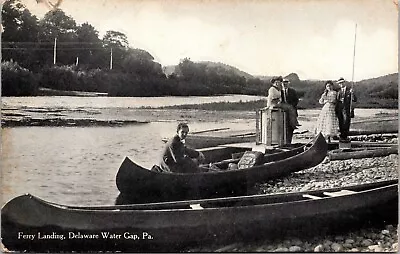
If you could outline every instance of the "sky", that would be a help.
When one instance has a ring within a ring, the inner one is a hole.
[[[126,34],[131,47],[145,49],[163,66],[178,64],[185,56],[194,61],[213,61],[228,64],[253,75],[286,75],[293,72],[297,73],[301,79],[336,79],[343,77],[348,80],[353,80],[353,62],[354,64],[354,81],[375,77],[398,72],[398,13],[397,0],[235,0],[88,0],[46,0],[53,2],[61,1],[60,8],[79,24],[87,22],[95,27],[101,36],[108,30],[116,30]],[[22,0],[28,9],[40,19],[49,9],[44,2],[35,0]]]

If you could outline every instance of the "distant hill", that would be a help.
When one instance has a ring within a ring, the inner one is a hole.
[[[199,62],[195,62],[197,63],[206,64],[206,68],[211,68],[217,70],[217,73],[222,74],[232,74],[244,77],[247,79],[254,78],[253,75],[250,74],[240,70],[237,68],[223,63],[217,62],[205,61],[201,61]]]
[[[398,73],[394,73],[375,78],[363,80],[355,83],[354,88],[355,92],[360,95],[359,104],[366,107],[373,107],[377,106],[387,108],[391,108],[398,107]]]
[[[300,79],[298,75],[299,74],[293,73],[291,73],[285,76],[282,77],[289,79],[292,82],[296,82],[300,81]],[[259,75],[254,77],[261,79],[259,80],[269,81],[274,77],[279,76],[277,75],[271,76],[267,76]]]
[[[206,66],[206,69],[211,69],[213,70],[220,75],[235,75],[243,77],[248,80],[249,79],[254,79],[258,78],[262,81],[269,81],[269,80],[278,75],[270,75],[272,76],[266,75],[252,75],[237,68],[233,66],[219,62],[205,61],[204,61],[193,62],[196,64],[201,64]],[[167,66],[163,66],[163,70],[166,76],[170,75],[173,73],[175,73],[179,75],[179,72],[178,65],[171,65]],[[299,75],[295,73],[291,73],[283,77],[287,78],[292,82],[299,82],[300,80]]]
[[[162,68],[165,75],[167,76],[173,74],[171,73],[175,73],[175,71],[176,65],[170,65],[168,66],[163,66],[163,68]]]
[[[207,69],[211,69],[215,70],[218,74],[223,75],[228,75],[232,74],[244,77],[247,79],[252,79],[257,78],[263,81],[268,81],[278,75],[252,75],[237,68],[223,63],[218,62],[204,61],[194,62],[194,63],[205,64]],[[364,85],[373,84],[377,85],[392,84],[398,84],[398,73],[394,73],[374,78],[367,79],[355,82],[355,85]],[[163,71],[167,76],[173,73],[177,73],[177,65],[170,65],[168,66],[163,66]],[[297,73],[291,73],[282,77],[287,78],[293,83],[297,83],[302,81]],[[326,80],[310,79],[308,80],[302,80],[309,84],[322,83]]]
[[[388,84],[393,83],[398,84],[398,77],[399,79],[398,73],[394,73],[390,74],[374,78],[362,80],[354,83],[357,84],[369,84],[373,83],[378,84]]]
[[[266,76],[262,75],[259,75],[255,76],[255,78],[259,78],[260,80],[267,81],[271,80],[274,76]]]
[[[197,64],[202,64],[206,66],[206,69],[211,69],[215,70],[217,74],[224,75],[237,75],[245,78],[248,79],[255,78],[250,74],[240,70],[238,68],[222,63],[218,62],[204,61],[201,61],[197,62],[193,62]],[[177,65],[170,65],[168,66],[164,66],[163,69],[164,72],[167,76],[173,73],[174,73],[178,74]]]
[[[301,80],[300,79],[299,76],[295,73],[291,73],[288,75],[284,77],[288,79],[292,82],[296,82]]]

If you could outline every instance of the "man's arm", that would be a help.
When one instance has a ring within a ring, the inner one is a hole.
[[[184,158],[184,146],[182,142],[180,141],[179,137],[175,136],[169,145],[168,148],[170,154],[175,163],[180,163]]]
[[[188,147],[185,146],[185,153],[188,157],[193,158],[195,158],[199,157],[200,153],[194,149],[192,149]]]
[[[357,98],[355,94],[353,89],[351,89],[350,92],[352,96],[353,102],[357,102]]]
[[[292,105],[295,107],[297,107],[299,100],[297,93],[295,89],[290,88],[289,90],[291,90],[292,96]]]

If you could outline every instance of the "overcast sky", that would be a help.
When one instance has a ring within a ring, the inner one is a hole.
[[[164,65],[174,65],[187,56],[194,61],[213,61],[226,63],[254,75],[286,75],[294,71],[303,79],[337,79],[341,77],[351,80],[352,74],[355,27],[357,23],[357,35],[354,80],[360,80],[397,72],[398,45],[397,40],[397,0],[229,0],[177,0],[173,1],[143,0],[63,0],[60,7],[66,14],[72,17],[80,24],[87,22],[94,26],[102,36],[108,30],[116,30],[126,34],[131,47],[144,49],[154,56],[156,61]],[[38,4],[36,0],[22,0],[29,10],[40,18],[49,10],[44,3]]]

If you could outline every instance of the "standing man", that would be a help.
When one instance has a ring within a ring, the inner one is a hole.
[[[297,118],[298,115],[297,108],[297,107],[299,100],[296,90],[290,87],[289,86],[290,82],[288,79],[284,78],[282,84],[282,89],[281,94],[282,98],[282,102],[286,103],[292,106],[294,109]],[[293,141],[292,140],[294,129],[289,126],[288,127],[287,134],[288,142],[289,144]]]
[[[338,85],[339,83],[340,89],[337,94],[336,113],[339,123],[340,141],[348,141],[348,135],[350,127],[351,119],[351,106],[352,102],[356,102],[357,99],[353,92],[353,89],[349,89],[346,85],[346,82],[344,78],[340,78],[337,82]]]
[[[288,123],[287,127],[290,131],[291,133],[300,126],[297,119],[297,111],[292,105],[287,102],[287,99],[291,96],[288,91],[287,98],[284,93],[284,90],[282,85],[283,81],[283,79],[280,75],[279,77],[274,77],[271,81],[272,85],[268,92],[267,103],[267,108],[280,108],[284,110],[287,114],[288,116]],[[291,137],[288,142],[290,141],[291,143]]]

